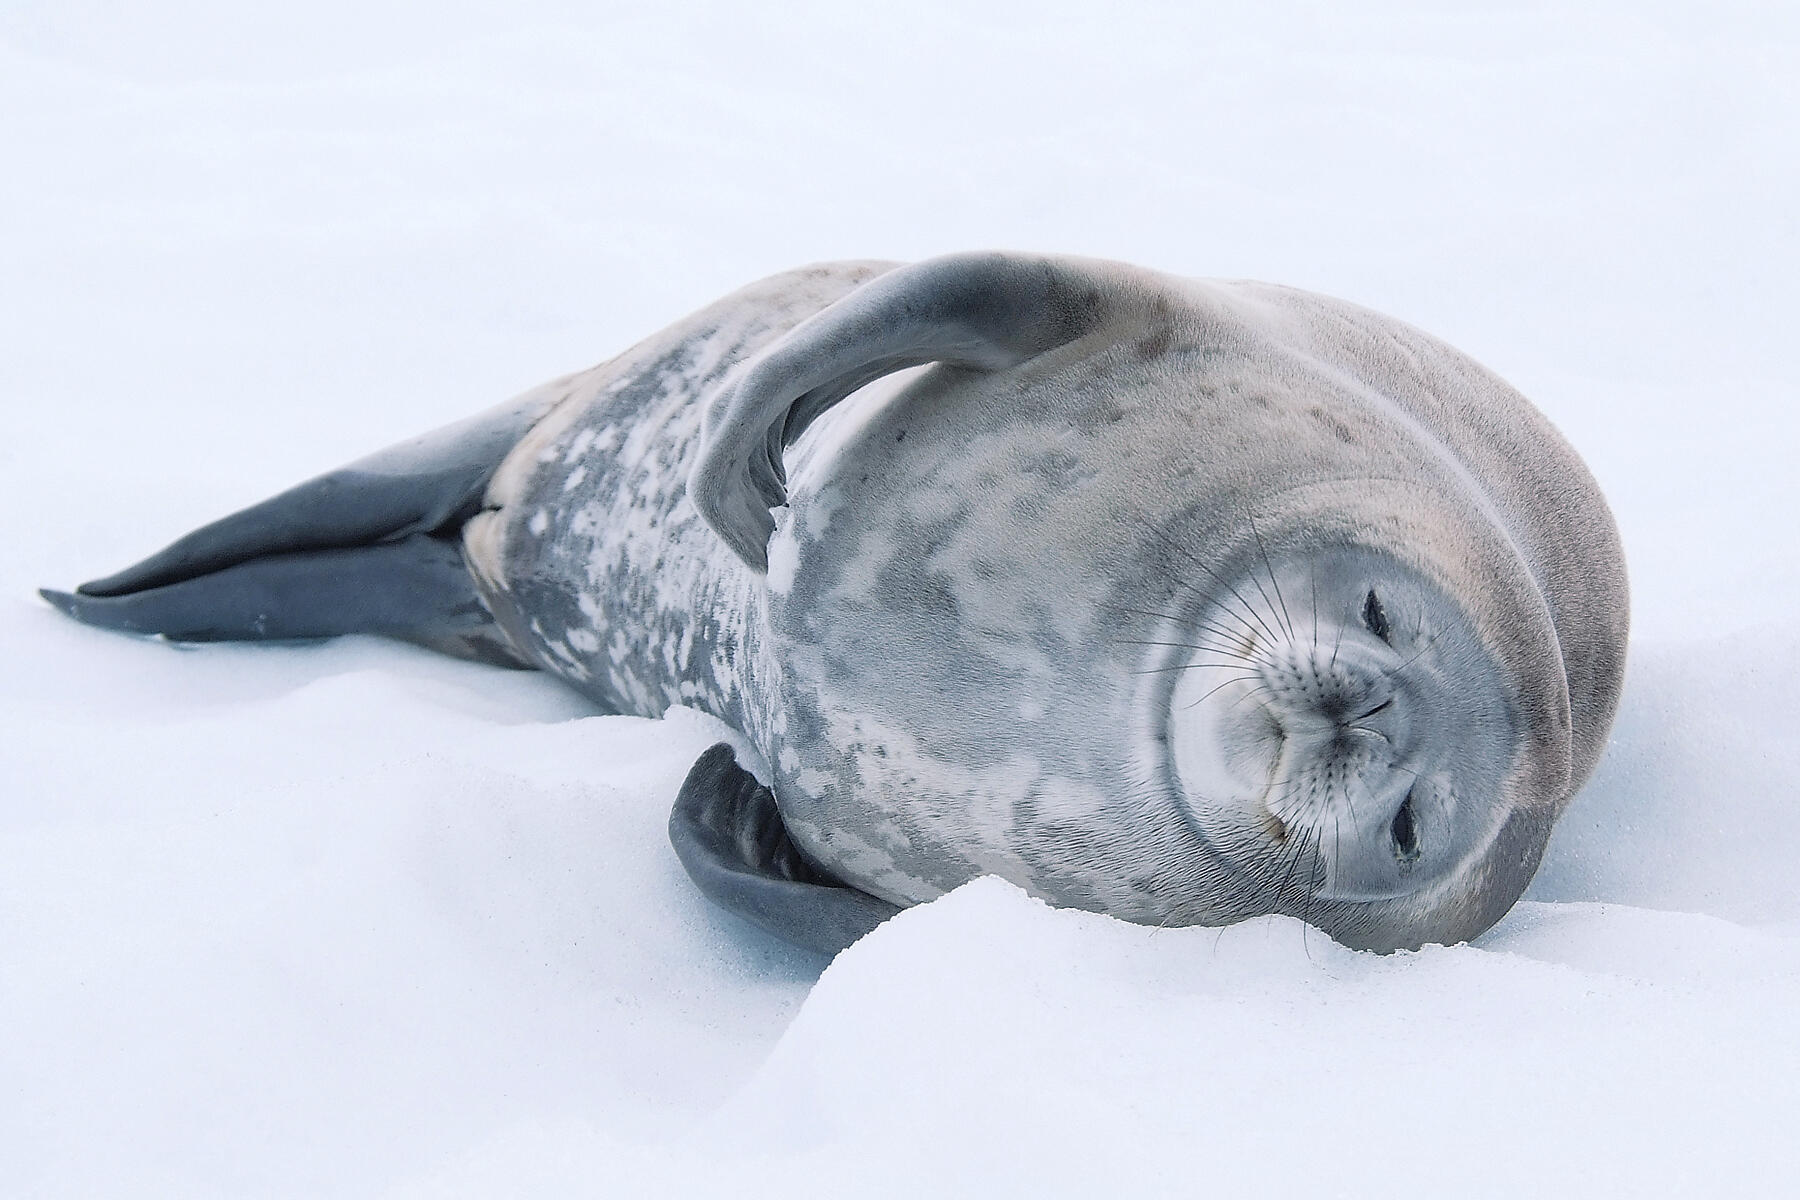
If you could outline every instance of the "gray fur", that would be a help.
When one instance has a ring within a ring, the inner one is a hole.
[[[1118,264],[1037,256],[967,255],[906,267],[877,263],[826,264],[756,283],[593,370],[559,382],[491,476],[480,509],[460,527],[470,573],[512,652],[567,679],[609,710],[655,714],[678,702],[719,715],[762,751],[792,845],[815,869],[893,905],[922,901],[980,873],[999,873],[1050,901],[1152,923],[1222,922],[1273,910],[1304,916],[1351,944],[1383,948],[1471,936],[1499,918],[1529,879],[1555,817],[1594,766],[1618,699],[1627,623],[1624,567],[1609,512],[1580,461],[1529,403],[1466,357],[1407,326],[1345,303],[1265,284],[1178,280]],[[1361,618],[1370,593],[1396,614],[1382,637]]]

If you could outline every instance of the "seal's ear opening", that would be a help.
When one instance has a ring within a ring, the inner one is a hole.
[[[799,325],[752,361],[734,383],[708,399],[699,455],[689,479],[689,494],[701,515],[741,559],[757,571],[767,570],[767,540],[775,527],[769,510],[787,502],[782,453],[823,412],[869,382],[896,371],[931,362],[993,371],[1013,366],[1082,336],[1101,324],[1105,287],[1098,274],[1078,261],[987,252],[949,256],[897,269],[878,277]]]
[[[738,765],[730,745],[721,743],[706,751],[690,771],[678,795],[669,823],[670,840],[687,873],[710,900],[779,938],[797,946],[830,955],[839,952],[900,910],[895,905],[844,885],[803,858],[787,834],[771,791]]]

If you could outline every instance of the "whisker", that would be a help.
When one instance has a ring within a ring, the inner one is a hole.
[[[1247,682],[1245,679],[1232,679],[1224,682],[1210,690],[1204,695],[1184,707],[1184,711],[1195,707],[1209,699],[1218,692],[1235,683]],[[1266,685],[1261,685],[1252,689],[1237,701],[1233,702],[1232,708],[1243,699],[1260,691],[1268,690]]]
[[[1151,532],[1194,566],[1205,573],[1211,579],[1228,590],[1272,639],[1279,640],[1273,629],[1262,619],[1260,614],[1244,597],[1231,582],[1223,578],[1219,573],[1165,533],[1152,527]]]
[[[1243,673],[1237,678],[1248,679],[1257,677],[1258,673],[1244,663],[1189,662],[1188,663],[1136,669],[1130,673],[1134,675],[1147,675],[1182,672],[1198,669],[1236,670]]]
[[[1294,874],[1300,862],[1311,851],[1310,831],[1302,821],[1291,825],[1284,823],[1292,849],[1277,859],[1278,867],[1283,856],[1288,860],[1287,868],[1275,886],[1272,901],[1277,909],[1285,906],[1286,897],[1291,887]],[[1292,781],[1284,790],[1280,800],[1284,801],[1294,796],[1301,781]],[[1271,815],[1276,815],[1271,807]]]
[[[1417,661],[1425,653],[1445,634],[1446,630],[1440,630],[1435,634],[1409,658],[1397,666],[1384,671],[1383,678],[1393,678]]]
[[[1260,692],[1272,692],[1267,684],[1262,684],[1257,687],[1250,690],[1230,703],[1226,711],[1234,708],[1245,700],[1255,695]]]
[[[1318,648],[1318,611],[1319,613],[1316,573],[1316,563],[1309,559],[1308,564],[1312,604],[1312,637],[1311,650],[1315,656]]]
[[[1151,639],[1118,638],[1109,640],[1112,645],[1133,645],[1156,646],[1216,652],[1240,657],[1246,661],[1250,660],[1253,656],[1242,653],[1237,647],[1222,643],[1200,641],[1194,642],[1186,642]]]
[[[1259,647],[1266,643],[1254,627],[1245,622],[1242,616],[1228,609],[1216,607],[1215,610],[1239,623],[1241,630],[1226,628],[1199,618],[1181,617],[1159,611],[1138,609],[1121,606],[1109,606],[1115,611],[1156,617],[1226,639],[1233,653],[1245,652],[1236,644],[1241,638],[1248,638],[1253,647]],[[1273,665],[1273,661],[1265,657],[1259,648],[1249,652],[1255,657]]]
[[[1185,618],[1158,610],[1142,609],[1119,605],[1108,605],[1101,606],[1109,611],[1151,617],[1155,617],[1180,624],[1187,623]]]
[[[1287,635],[1290,639],[1294,636],[1291,618],[1281,594],[1280,588],[1265,546],[1253,518],[1246,517],[1263,560],[1264,566],[1281,608]],[[1267,594],[1263,598],[1267,603]]]

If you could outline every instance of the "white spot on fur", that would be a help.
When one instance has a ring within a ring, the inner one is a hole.
[[[567,450],[562,457],[562,461],[566,464],[574,463],[584,455],[595,439],[595,430],[589,429],[581,432],[572,440]]]
[[[799,550],[791,511],[783,509],[776,513],[777,528],[771,537],[767,549],[768,568],[766,585],[773,594],[786,595],[793,585],[799,565]]]
[[[835,776],[811,766],[800,771],[794,782],[805,792],[815,796],[827,794],[835,781]]]
[[[549,526],[549,515],[544,509],[538,509],[527,522],[528,531],[535,536],[542,536]]]

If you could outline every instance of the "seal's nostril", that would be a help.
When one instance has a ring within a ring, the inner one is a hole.
[[[1375,716],[1389,708],[1394,702],[1391,697],[1385,701],[1357,717],[1354,719],[1360,721]]]
[[[1421,852],[1411,790],[1407,795],[1392,821],[1390,831],[1394,843],[1396,856],[1403,865],[1409,865],[1419,857]]]

